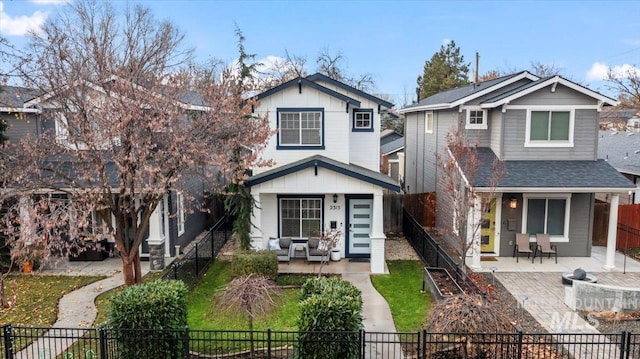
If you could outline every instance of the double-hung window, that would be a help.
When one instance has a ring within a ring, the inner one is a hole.
[[[473,108],[467,109],[466,114],[466,124],[465,129],[488,129],[487,122],[487,110],[484,110],[479,108]]]
[[[534,196],[524,194],[523,219],[523,232],[533,235],[540,233],[544,233],[548,234],[557,241],[568,241],[568,237],[570,209],[571,194],[566,194]]]
[[[301,109],[278,109],[278,124],[279,128],[278,141],[278,148],[321,148],[323,145],[323,123],[324,111],[320,108],[303,108]]]
[[[373,109],[355,109],[353,113],[353,125],[352,127],[353,131],[373,131]]]
[[[526,136],[525,141],[525,146],[530,147],[573,147],[574,110],[570,110],[553,110],[549,111],[527,110]]]
[[[322,198],[280,198],[280,237],[308,237],[319,236],[321,231],[322,219]]]

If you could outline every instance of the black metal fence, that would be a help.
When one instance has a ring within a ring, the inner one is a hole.
[[[403,233],[409,242],[425,264],[430,267],[438,267],[446,269],[460,287],[467,292],[483,293],[480,289],[467,275],[462,269],[460,264],[453,260],[449,255],[425,230],[406,210],[403,214]]]
[[[83,329],[14,327],[7,325],[0,327],[0,358],[13,359],[40,358],[97,358],[101,359],[190,358],[247,358],[253,352],[255,358],[351,358],[355,359],[374,358],[474,358],[529,359],[547,358],[560,359],[640,359],[640,334],[624,332],[613,334],[549,334],[543,333],[527,334],[522,332],[477,334],[430,333],[423,331],[410,333],[354,332],[331,332],[251,331],[175,330],[117,330],[106,328],[89,328]]]
[[[211,265],[227,241],[231,236],[232,232],[229,228],[229,217],[225,215],[212,227],[208,231],[207,235],[199,240],[193,242],[192,247],[182,255],[179,259],[175,261],[163,275],[162,279],[176,279],[181,280],[190,287],[193,287],[198,281],[200,277]]]

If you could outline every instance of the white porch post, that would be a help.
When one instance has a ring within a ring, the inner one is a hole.
[[[255,204],[253,207],[251,219],[250,238],[251,236],[251,249],[258,250],[265,249],[265,243],[261,229],[261,220],[262,216],[261,212],[260,193],[256,193],[252,191],[251,194],[254,200]]]
[[[384,222],[383,217],[383,197],[382,193],[375,193],[373,200],[372,227],[370,236],[371,244],[371,256],[370,261],[372,273],[384,273],[385,259],[385,240],[386,238],[383,227]]]
[[[611,199],[610,207],[610,211],[608,227],[608,232],[606,254],[606,261],[603,267],[604,269],[611,270],[615,268],[615,260],[616,242],[617,232],[618,214],[619,198],[619,194],[612,194]]]
[[[473,208],[470,209],[470,215],[468,216],[467,227],[467,238],[469,245],[468,253],[471,257],[471,262],[469,266],[472,270],[481,270],[481,261],[480,238],[481,232],[479,228],[479,221],[481,221],[481,198],[476,195]]]
[[[164,204],[159,202],[149,218],[149,235],[147,239],[149,250],[150,270],[159,270],[164,269],[164,241],[165,239],[162,233],[163,232],[161,227],[163,223],[161,217],[163,215],[161,208]]]

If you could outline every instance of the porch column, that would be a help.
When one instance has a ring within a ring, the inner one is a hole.
[[[384,222],[383,215],[383,197],[382,193],[375,193],[373,200],[372,227],[370,236],[371,244],[370,250],[371,250],[370,258],[371,270],[372,273],[385,273],[385,240],[386,238],[383,227]]]
[[[618,214],[619,198],[619,194],[612,194],[611,198],[610,207],[610,211],[608,227],[607,245],[606,252],[606,261],[603,267],[604,269],[611,270],[615,268],[615,260],[616,244],[617,232]]]
[[[162,221],[161,217],[163,212],[161,209],[164,199],[161,199],[149,218],[149,234],[147,241],[149,248],[149,256],[150,270],[159,270],[164,269],[165,265],[164,260],[164,252],[165,240],[161,226],[162,226]]]
[[[603,267],[604,269],[611,270],[616,267],[616,236],[618,232],[618,205],[620,202],[620,195],[614,192],[611,196],[611,204],[609,210],[609,229],[607,233],[607,253],[605,263]]]
[[[252,209],[251,222],[250,234],[251,240],[251,249],[258,250],[265,249],[265,245],[263,235],[261,229],[261,210],[262,206],[260,202],[260,193],[256,193],[252,191],[251,195],[252,195],[255,204]]]
[[[469,266],[474,271],[482,269],[481,266],[481,251],[480,247],[481,237],[480,221],[482,220],[481,205],[481,198],[476,195],[473,208],[470,209],[470,215],[468,216],[467,227],[467,232],[468,250],[467,255],[472,257]]]

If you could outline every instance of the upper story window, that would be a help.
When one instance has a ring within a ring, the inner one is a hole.
[[[526,128],[525,147],[573,147],[574,110],[569,110],[559,109],[545,111],[531,110],[527,110]]]
[[[278,149],[314,149],[323,148],[324,128],[324,110],[321,108],[298,108],[300,109],[291,108],[283,109],[279,108],[277,111],[279,132],[278,135]]]
[[[433,133],[433,112],[426,112],[425,115],[425,133]]]
[[[465,129],[488,129],[487,122],[487,110],[483,110],[478,108],[476,109],[467,109],[466,114],[466,124]]]
[[[353,113],[353,122],[352,127],[353,131],[369,131],[369,132],[373,131],[373,109],[355,109]]]

